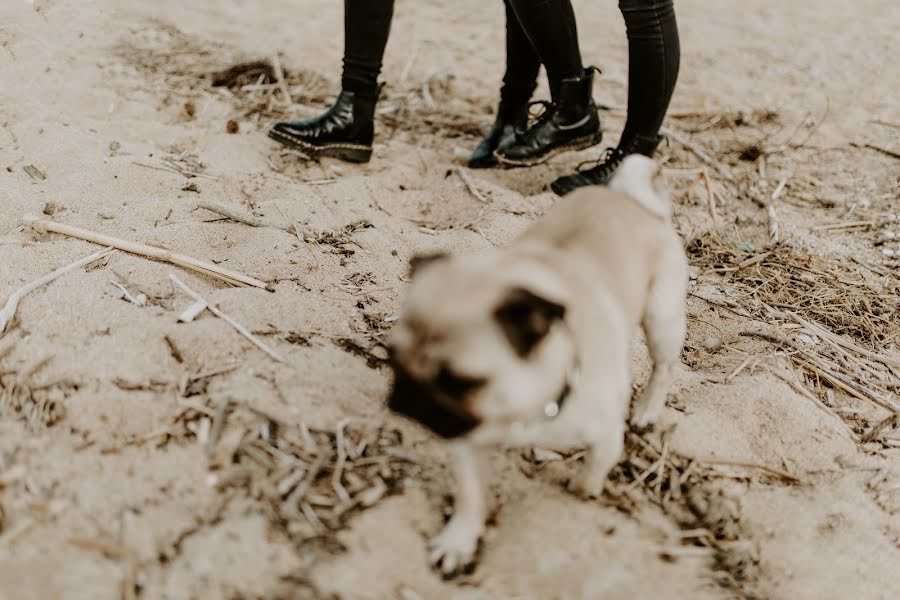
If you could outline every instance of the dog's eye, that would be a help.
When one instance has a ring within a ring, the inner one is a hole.
[[[480,378],[475,378],[459,375],[455,373],[447,367],[442,367],[438,373],[434,381],[437,387],[449,396],[456,398],[460,398],[470,394],[484,386],[487,380]]]

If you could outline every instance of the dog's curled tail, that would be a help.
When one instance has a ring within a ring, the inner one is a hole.
[[[664,219],[670,220],[672,215],[672,208],[667,187],[662,172],[661,166],[651,158],[636,153],[625,157],[615,173],[609,184],[610,188],[627,193],[648,210],[652,213]]]

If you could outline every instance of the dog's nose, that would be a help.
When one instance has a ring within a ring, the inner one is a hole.
[[[390,410],[415,421],[424,426],[439,436],[447,439],[459,437],[468,433],[480,424],[480,420],[460,407],[456,410],[451,410],[433,396],[427,388],[401,371],[395,371],[394,380],[387,404]]]

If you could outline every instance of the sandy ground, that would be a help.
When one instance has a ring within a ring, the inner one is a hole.
[[[786,351],[739,333],[790,326],[755,321],[728,277],[695,260],[685,361],[665,416],[672,455],[748,463],[756,467],[706,466],[707,487],[737,506],[730,542],[745,550],[737,567],[682,532],[686,525],[646,488],[626,511],[616,498],[579,502],[562,488],[574,465],[557,461],[539,469],[519,451],[496,454],[495,516],[474,575],[445,583],[427,567],[424,540],[439,529],[450,480],[443,445],[385,413],[387,372],[335,342],[347,337],[366,349],[376,341],[404,290],[407,260],[415,251],[473,251],[510,240],[554,202],[545,185],[599,149],[528,170],[471,173],[487,204],[469,194],[453,170],[489,124],[502,67],[502,3],[401,0],[387,54],[375,157],[367,166],[308,161],[279,149],[263,132],[279,116],[313,114],[335,92],[341,45],[341,2],[321,0],[112,1],[12,1],[0,5],[0,303],[19,285],[96,250],[89,243],[31,232],[20,219],[28,213],[197,256],[273,283],[275,292],[233,287],[121,252],[33,293],[22,302],[16,327],[0,342],[0,594],[2,600],[142,598],[546,599],[669,598],[875,599],[900,597],[900,450],[895,431],[859,440],[889,414],[864,395],[799,374],[793,387],[776,375],[794,368]],[[896,291],[898,272],[879,242],[897,232],[898,159],[851,143],[900,150],[897,55],[900,6],[880,1],[678,1],[684,64],[668,127],[733,171],[729,174],[763,200],[788,176],[776,208],[778,234],[792,253],[814,256]],[[209,411],[226,401],[264,411],[291,429],[305,423],[328,429],[345,417],[353,428],[382,422],[403,432],[403,449],[417,460],[397,492],[350,519],[331,544],[297,544],[265,508],[253,486],[221,491],[204,449],[203,417],[184,425],[185,402]],[[576,1],[585,59],[604,68],[594,95],[611,109],[601,114],[610,141],[622,126],[626,71],[624,31],[614,2]],[[768,212],[739,192],[718,169],[706,167],[719,192],[714,213],[728,240],[752,257],[770,244]],[[665,150],[680,231],[686,242],[715,227],[703,188],[689,189],[704,162],[673,140]],[[210,87],[208,74],[242,60],[268,59],[278,51],[290,76],[292,107],[273,88],[235,92]],[[188,301],[167,279],[173,272],[270,343],[287,361],[276,364],[208,312],[189,325],[175,322]],[[252,228],[195,208],[201,198],[256,215],[266,226]],[[876,375],[883,399],[897,403],[897,370]],[[185,377],[233,367],[193,392],[184,391]],[[882,356],[900,356],[896,339],[860,341]],[[113,282],[149,299],[144,307],[127,302]],[[639,383],[647,367],[638,343],[634,369]],[[16,406],[12,390],[17,382],[31,389]],[[628,463],[615,476],[627,487]],[[308,241],[302,244],[291,228],[296,222]]]

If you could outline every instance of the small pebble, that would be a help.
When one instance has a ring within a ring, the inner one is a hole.
[[[53,202],[46,202],[42,207],[43,214],[48,215],[52,215],[56,213],[57,209],[57,205]]]
[[[706,351],[711,352],[717,352],[721,349],[723,345],[722,340],[716,337],[712,336],[707,338],[703,341],[702,346]]]
[[[237,134],[239,130],[239,126],[236,120],[229,120],[226,125],[226,132],[230,134]]]

